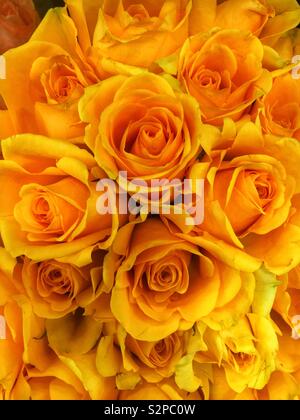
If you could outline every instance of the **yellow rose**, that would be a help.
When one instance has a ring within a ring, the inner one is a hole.
[[[0,313],[4,316],[6,328],[6,338],[0,341],[0,356],[2,361],[0,371],[0,395],[9,400],[26,400],[31,398],[31,389],[28,380],[28,371],[33,368],[40,372],[45,371],[55,358],[55,355],[49,347],[45,333],[44,321],[33,314],[30,302],[23,295],[12,295],[10,301],[0,308]]]
[[[208,231],[224,241],[234,245],[264,262],[268,269],[279,274],[286,273],[292,268],[299,264],[299,247],[300,243],[299,230],[299,177],[298,164],[300,157],[300,145],[296,140],[287,138],[280,138],[270,135],[263,136],[260,130],[252,123],[244,124],[241,128],[237,128],[231,121],[226,121],[222,134],[217,129],[207,132],[207,143],[203,146],[206,150],[210,148],[209,157],[194,165],[189,176],[193,179],[206,179],[205,212],[205,219],[200,228]],[[291,244],[289,232],[293,232],[293,240]],[[278,245],[282,250],[278,256]]]
[[[234,319],[247,312],[253,300],[255,281],[252,272],[259,268],[259,262],[241,253],[240,261],[233,248],[224,252],[221,243],[204,234],[194,238],[187,234],[182,234],[172,224],[168,227],[158,218],[151,218],[140,224],[129,224],[120,230],[110,252],[110,258],[104,261],[104,270],[107,274],[104,278],[105,285],[112,287],[111,308],[114,316],[131,336],[138,340],[153,342],[161,340],[178,330],[188,330],[197,320],[204,319],[212,326],[231,325]],[[113,263],[116,271],[116,279],[108,270],[113,271]],[[197,245],[192,243],[193,239]]]
[[[262,63],[264,51],[260,40],[247,32],[233,29],[224,30],[214,29],[210,32],[198,34],[188,39],[181,50],[179,59],[178,76],[180,82],[186,91],[197,99],[205,122],[216,125],[221,125],[225,116],[238,120],[248,112],[251,105],[260,97],[271,89],[271,74],[263,68]]]
[[[300,141],[300,111],[299,107],[300,97],[300,81],[293,78],[290,72],[287,74],[274,79],[271,91],[264,97],[259,100],[257,105],[258,109],[257,110],[264,132],[273,134],[278,136],[289,137],[293,137]]]
[[[199,364],[208,363],[218,364],[224,368],[227,383],[232,390],[237,393],[242,393],[248,388],[261,390],[268,384],[271,374],[275,371],[276,367],[275,361],[278,350],[278,342],[276,334],[271,321],[264,317],[253,313],[239,319],[235,326],[227,329],[225,328],[218,332],[208,328],[203,333],[202,339],[207,348],[203,351],[196,353],[194,361]],[[195,375],[202,370],[194,367]],[[188,364],[185,365],[189,368]]]
[[[187,400],[203,400],[201,392],[190,393],[180,390],[172,380],[167,380],[169,381],[164,381],[158,384],[154,384],[144,383],[140,384],[135,390],[131,391],[124,391],[120,392],[119,400],[142,400],[146,401],[153,400],[172,400],[176,401]]]
[[[296,0],[287,0],[283,1],[271,0],[227,0],[223,1],[207,0],[204,3],[203,0],[194,0],[193,5],[190,22],[190,30],[192,34],[196,34],[202,31],[206,31],[214,27],[219,27],[225,29],[240,29],[249,31],[258,36],[266,43],[271,45],[276,42],[281,35],[291,29],[297,27],[300,21],[300,8]]]
[[[34,312],[40,317],[53,319],[57,318],[61,318],[79,308],[85,308],[99,297],[103,291],[101,283],[102,279],[102,271],[104,252],[98,251],[92,255],[93,262],[87,266],[83,267],[77,267],[76,265],[62,262],[58,260],[48,260],[38,263],[25,258],[23,263],[18,265],[16,269],[16,274],[32,304]]]
[[[192,0],[184,0],[179,2],[175,0],[166,1],[162,0],[151,1],[147,0],[141,0],[137,2],[130,0],[119,0],[113,3],[108,0],[102,0],[95,2],[88,0],[67,0],[66,4],[79,32],[80,45],[86,50],[92,46],[93,50],[94,60],[101,65],[101,58],[108,59],[128,65],[148,68],[157,60],[173,53],[182,46],[189,33],[189,23],[188,19],[192,4]]]
[[[94,153],[96,161],[112,179],[116,179],[121,171],[127,171],[129,181],[135,178],[146,180],[166,178],[170,179],[183,178],[187,167],[193,163],[201,151],[201,123],[199,109],[195,100],[187,95],[176,93],[165,79],[152,74],[143,74],[131,77],[119,76],[113,77],[87,89],[85,94],[80,103],[80,114],[83,121],[89,124],[86,133],[86,143]]]
[[[75,142],[81,142],[84,134],[84,125],[80,120],[78,113],[78,101],[82,95],[85,87],[98,81],[93,70],[85,59],[77,41],[77,34],[73,23],[64,9],[56,9],[49,12],[29,42],[24,45],[5,54],[6,66],[6,80],[0,80],[0,93],[7,108],[7,114],[12,122],[12,134],[23,133],[31,133],[40,134],[55,138],[69,139]],[[0,127],[0,138],[7,138],[7,124],[3,117],[3,122]]]
[[[149,342],[138,340],[129,335],[122,327],[114,322],[104,324],[103,336],[100,341],[97,350],[97,358],[96,362],[99,373],[104,377],[109,377],[116,376],[117,387],[122,390],[132,389],[140,382],[142,377],[147,383],[156,383],[173,376],[177,364],[186,351],[186,345],[189,332],[178,331],[159,341]]]
[[[96,184],[90,171],[94,164],[94,158],[86,151],[66,142],[30,135],[20,135],[15,137],[2,141],[2,149],[4,160],[0,161],[0,176],[3,187],[1,191],[0,217],[1,233],[5,247],[14,257],[24,255],[36,261],[40,261],[65,257],[76,254],[76,264],[82,266],[90,263],[92,250],[98,245],[103,248],[108,248],[116,232],[118,224],[118,215],[99,216],[96,209],[96,203],[101,194],[96,192]]]
[[[289,324],[285,322],[279,317],[274,315],[274,319],[280,330],[281,335],[279,337],[279,351],[278,355],[277,360],[278,369],[283,372],[292,376],[296,382],[298,387],[298,398],[300,395],[299,379],[300,367],[299,353],[300,349],[300,340],[295,337],[292,329]],[[298,330],[299,332],[299,325]]]
[[[26,380],[30,389],[30,400],[89,400],[90,398],[89,394],[85,389],[81,382],[71,370],[58,359],[56,357],[50,365],[42,372],[30,365],[26,370]]]
[[[61,318],[46,321],[46,333],[50,347],[56,354],[61,362],[73,372],[89,395],[89,399],[96,400],[116,399],[118,394],[115,378],[105,378],[98,372],[96,364],[97,357],[96,350],[96,346],[102,333],[103,325],[101,321],[98,321],[89,316],[85,315],[82,310],[78,310],[73,313]]]
[[[293,58],[294,57],[300,54],[300,29],[296,28],[289,31],[281,36],[276,43],[273,44],[273,48],[286,63],[290,63]]]
[[[288,273],[283,276],[279,277],[281,283],[278,288],[274,305],[274,309],[280,314],[285,321],[294,331],[295,339],[300,333],[300,266],[298,266]]]
[[[279,371],[275,371],[271,376],[269,382],[263,390],[259,390],[248,388],[241,393],[237,393],[228,386],[224,369],[214,367],[214,384],[211,391],[211,400],[241,400],[245,401],[252,400],[268,400],[266,401],[275,400],[297,400],[300,393],[299,383],[292,375]]]

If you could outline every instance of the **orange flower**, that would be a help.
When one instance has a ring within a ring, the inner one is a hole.
[[[120,171],[127,171],[129,180],[136,178],[144,180],[167,178],[171,180],[177,178],[183,178],[187,167],[193,163],[201,151],[201,122],[199,110],[197,103],[194,99],[183,94],[175,92],[166,80],[161,77],[151,74],[142,74],[138,76],[127,77],[123,76],[115,76],[87,89],[85,94],[80,103],[80,113],[82,120],[89,124],[86,133],[86,143],[94,153],[97,162],[112,179],[117,179]]]
[[[299,228],[299,173],[298,168],[300,157],[300,145],[296,140],[288,138],[280,138],[270,135],[264,136],[259,128],[252,123],[246,123],[239,128],[227,119],[222,133],[217,129],[211,129],[207,135],[208,143],[203,145],[206,150],[211,147],[208,158],[194,165],[189,176],[193,179],[206,179],[205,212],[205,219],[203,225],[199,227],[230,244],[234,245],[264,262],[268,269],[278,274],[284,274],[299,264],[300,233]],[[278,245],[282,250],[278,256]]]
[[[81,45],[85,51],[93,45],[92,57],[93,56],[98,68],[102,58],[115,61],[123,64],[148,68],[157,60],[173,53],[180,48],[188,36],[188,18],[191,10],[192,0],[179,1],[175,0],[166,1],[162,0],[151,1],[147,0],[134,1],[130,0],[120,0],[113,2],[106,0],[98,2],[98,6],[86,0],[67,0],[66,3],[79,32],[79,38]]]
[[[222,1],[208,0],[193,0],[193,9],[191,13],[190,26],[191,34],[196,34],[202,31],[206,31],[214,27],[218,27],[224,29],[238,29],[248,31],[261,38],[263,42],[271,46],[278,41],[281,35],[294,28],[300,23],[300,7],[296,0],[286,0],[282,1],[272,0],[226,0]]]
[[[267,95],[259,100],[257,106],[257,110],[264,132],[269,133],[279,136],[288,137],[293,137],[300,140],[300,111],[299,107],[300,99],[300,80],[295,80],[289,72],[287,74],[279,77],[274,80],[272,89]]]
[[[234,318],[248,310],[253,298],[254,277],[252,273],[260,267],[251,257],[242,257],[239,262],[231,249],[232,260],[213,239],[205,236],[195,238],[181,233],[177,229],[167,228],[160,219],[151,218],[140,224],[129,224],[120,230],[112,248],[111,255],[104,263],[104,270],[107,274],[113,267],[105,264],[114,264],[116,272],[115,284],[112,272],[104,278],[105,285],[112,287],[111,307],[113,314],[129,334],[138,340],[155,342],[162,339],[179,329],[188,330],[197,320],[204,319],[210,325],[231,324]],[[228,261],[228,265],[220,260],[220,256]],[[190,242],[195,241],[197,245]]]
[[[6,68],[6,80],[0,80],[0,95],[3,99],[6,111],[0,117],[3,122],[0,127],[0,138],[6,138],[9,127],[11,131],[9,135],[21,133],[32,133],[45,135],[54,138],[68,139],[77,143],[83,141],[84,131],[85,126],[80,119],[78,113],[78,102],[87,86],[98,81],[94,71],[85,59],[77,41],[77,35],[72,21],[68,16],[65,9],[50,10],[29,42],[19,48],[9,51],[5,54]],[[11,124],[7,123],[11,120]]]
[[[26,42],[30,37],[37,26],[39,21],[38,15],[34,7],[32,0],[2,0],[0,6],[0,54],[1,54],[10,49],[18,46]]]
[[[22,284],[25,292],[32,302],[34,312],[39,316],[48,319],[61,318],[68,314],[73,312],[80,307],[85,308],[101,294],[102,269],[104,253],[100,251],[93,254],[93,263],[84,267],[78,267],[73,264],[64,263],[58,260],[48,260],[37,264],[26,257],[22,265],[18,264],[16,271],[16,275],[18,275],[18,282]]]
[[[263,46],[257,37],[238,30],[223,30],[215,29],[208,33],[201,33],[188,39],[181,50],[179,61],[178,78],[185,90],[197,99],[205,122],[216,125],[222,125],[224,117],[230,117],[236,121],[246,114],[252,104],[260,97],[271,89],[271,75],[262,67],[263,53]]]
[[[14,257],[24,255],[37,261],[41,261],[69,256],[78,253],[76,263],[80,266],[91,263],[91,254],[94,248],[99,243],[101,247],[108,248],[117,230],[118,220],[118,214],[101,216],[97,213],[96,203],[101,194],[96,192],[96,185],[90,172],[91,168],[95,165],[93,157],[86,151],[67,142],[29,135],[21,135],[7,139],[2,142],[2,148],[4,160],[0,161],[0,176],[3,187],[1,191],[0,217],[2,238],[6,248]]]

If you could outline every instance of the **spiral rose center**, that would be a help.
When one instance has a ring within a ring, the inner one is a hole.
[[[47,97],[49,102],[63,103],[70,99],[73,100],[79,99],[82,95],[84,91],[84,88],[81,82],[79,81],[75,71],[72,67],[67,65],[63,63],[56,63],[48,70],[43,73],[41,80],[43,86]]]
[[[156,343],[151,352],[149,356],[149,359],[152,364],[157,367],[163,367],[168,365],[171,358],[172,358],[174,347],[172,339],[172,337],[171,337],[160,341]]]
[[[142,21],[150,18],[150,16],[148,12],[143,4],[131,4],[127,9],[127,13],[132,17],[138,21]]]

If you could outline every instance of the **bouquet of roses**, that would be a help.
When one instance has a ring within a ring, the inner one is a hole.
[[[61,5],[49,2],[45,16],[37,13],[32,0],[2,0],[0,6],[0,128],[0,399],[149,400],[298,399],[300,395],[300,34],[300,7],[296,0],[67,0]]]

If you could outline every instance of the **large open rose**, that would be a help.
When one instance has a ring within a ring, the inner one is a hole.
[[[263,46],[259,39],[247,32],[232,29],[224,30],[214,29],[210,32],[198,34],[188,39],[180,52],[178,75],[179,80],[188,93],[196,98],[200,105],[200,109],[206,122],[216,125],[220,125],[225,117],[230,117],[236,121],[248,111],[250,106],[261,96],[269,91],[271,87],[271,75],[263,68],[262,63],[264,51]]]
[[[173,53],[182,46],[189,34],[189,16],[192,4],[190,0],[179,1],[175,0],[166,1],[162,0],[151,1],[147,0],[134,1],[130,0],[120,0],[113,2],[106,0],[100,0],[92,2],[88,0],[67,0],[68,9],[79,31],[79,40],[84,49],[94,46],[92,54],[97,62],[101,62],[101,58],[110,59],[127,65],[145,67],[147,68],[157,60]]]
[[[191,244],[189,235],[182,234],[171,224],[167,228],[159,218],[151,218],[141,224],[129,224],[120,230],[113,246],[111,255],[103,264],[114,264],[117,271],[115,283],[112,273],[105,278],[105,283],[113,285],[111,304],[113,314],[129,334],[138,340],[153,342],[164,338],[180,329],[189,329],[196,321],[203,319],[217,328],[221,323],[230,325],[237,314],[244,313],[252,302],[254,282],[253,272],[259,268],[259,262],[232,249],[223,253],[222,244],[206,236],[195,238],[199,245]],[[242,257],[238,262],[237,253]],[[219,259],[227,260],[228,264]]]
[[[129,180],[136,178],[146,180],[166,178],[170,180],[183,177],[187,168],[195,161],[201,151],[201,119],[198,105],[194,99],[186,95],[175,92],[166,80],[156,75],[144,74],[131,77],[119,76],[113,77],[87,89],[85,94],[80,103],[80,113],[82,120],[89,124],[86,133],[86,143],[94,153],[97,162],[109,175],[112,179],[116,179],[121,171],[127,171]]]
[[[244,250],[263,261],[268,268],[279,274],[286,273],[292,268],[299,264],[299,248],[300,244],[299,229],[299,177],[298,164],[300,157],[300,145],[296,140],[288,138],[280,138],[270,135],[264,136],[258,127],[251,123],[246,124],[238,130],[231,121],[226,121],[222,134],[217,129],[209,134],[211,150],[207,159],[194,165],[190,173],[191,178],[206,179],[205,212],[205,219],[203,224],[200,228],[210,232],[217,237]],[[293,232],[293,240],[291,244],[289,232]],[[281,249],[280,258],[278,254],[278,245]]]
[[[66,142],[30,135],[21,135],[2,141],[3,159],[0,163],[1,193],[0,218],[2,238],[6,248],[14,257],[24,255],[37,261],[66,257],[74,253],[79,253],[75,264],[80,265],[88,264],[91,260],[91,253],[95,245],[102,243],[103,248],[109,247],[117,227],[117,215],[100,216],[96,209],[96,203],[101,194],[96,192],[96,183],[89,171],[94,165],[94,159],[88,152]]]

